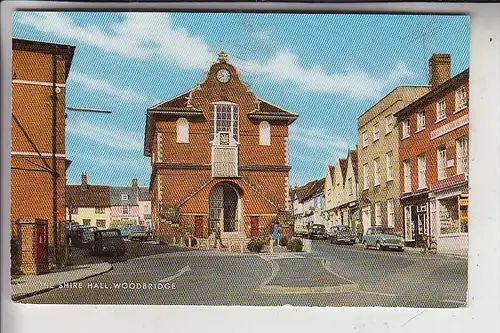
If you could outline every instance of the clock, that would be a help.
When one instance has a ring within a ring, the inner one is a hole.
[[[222,83],[226,83],[230,81],[231,76],[230,72],[226,69],[222,68],[224,69],[219,69],[216,74],[216,77],[218,81]]]

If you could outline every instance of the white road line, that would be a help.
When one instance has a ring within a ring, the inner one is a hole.
[[[357,284],[356,282],[346,278],[335,272],[333,270],[331,266],[331,262],[328,260],[324,258],[322,258],[321,263],[324,269],[333,275],[334,275],[339,278],[349,282],[352,284]]]
[[[191,268],[187,265],[181,269],[175,274],[159,281],[160,282],[169,282],[177,278],[187,272],[191,271]]]
[[[376,292],[360,290],[356,292],[358,293],[371,294],[375,295],[384,296],[393,297],[397,297],[401,295],[386,293]]]
[[[459,304],[466,305],[467,303],[462,301],[450,300],[441,300],[441,302],[446,303],[450,303]]]

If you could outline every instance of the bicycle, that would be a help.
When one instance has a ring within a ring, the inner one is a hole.
[[[430,236],[430,237],[426,235],[424,237],[424,244],[423,253],[427,253],[427,252],[431,254],[436,254],[437,252],[437,242],[435,238],[436,237]]]

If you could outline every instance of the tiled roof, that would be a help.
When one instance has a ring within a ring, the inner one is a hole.
[[[346,178],[348,162],[347,158],[341,158],[340,160],[339,158],[339,163],[341,171],[343,181],[345,184],[345,178]]]
[[[297,195],[297,199],[299,202],[303,202],[309,199],[319,195],[324,191],[324,186],[325,178],[323,178],[319,180],[314,180],[302,186],[294,188],[291,192],[292,194],[296,194]]]
[[[357,150],[349,150],[349,154],[350,156],[354,175],[356,184],[358,181],[358,157]]]
[[[335,167],[336,166],[331,165],[328,166],[331,180],[332,184],[334,184]]]
[[[102,185],[89,185],[85,186],[79,185],[66,185],[66,206],[81,207],[107,207],[111,206],[110,201],[110,187]]]
[[[139,201],[150,201],[151,199],[151,195],[148,188],[139,187]]]

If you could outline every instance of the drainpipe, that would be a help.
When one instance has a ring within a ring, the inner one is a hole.
[[[57,73],[57,57],[56,53],[57,49],[57,46],[55,46],[55,50],[52,56],[52,98],[52,187],[53,191],[52,196],[53,224],[54,257],[56,266],[59,266],[58,243],[57,208],[57,173],[56,148],[57,122],[57,103],[58,101],[56,89]]]

